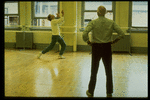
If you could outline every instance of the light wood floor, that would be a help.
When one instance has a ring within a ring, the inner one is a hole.
[[[88,89],[88,85],[90,77],[91,65],[91,55],[88,54],[91,52],[65,52],[64,55],[67,59],[57,59],[59,53],[55,53],[55,51],[49,52],[41,56],[41,59],[37,59],[36,57],[40,50],[25,50],[5,49],[4,55],[5,59],[4,68],[4,81],[5,79],[4,90],[5,96],[18,97],[86,97],[86,90]],[[113,97],[148,97],[148,56],[145,54],[134,54],[133,53],[131,57],[128,53],[122,54],[117,54],[113,54],[113,61],[112,65],[113,71],[113,78],[114,90]],[[106,80],[104,68],[102,61],[100,61],[100,67],[98,73],[96,87],[94,95],[96,97],[106,97],[106,83],[105,85]]]

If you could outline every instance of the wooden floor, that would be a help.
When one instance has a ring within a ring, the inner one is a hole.
[[[67,59],[57,59],[59,53],[55,53],[55,51],[49,52],[41,56],[41,59],[37,59],[36,57],[40,50],[25,50],[5,49],[4,55],[5,59],[4,70],[4,79],[5,83],[4,85],[4,89],[5,96],[14,97],[86,97],[86,90],[88,89],[88,85],[90,77],[91,65],[91,55],[88,54],[91,52],[65,52],[64,55]],[[148,97],[148,58],[147,54],[134,54],[133,53],[131,57],[128,53],[122,54],[115,53],[113,56],[113,61],[112,65],[113,69],[113,78],[114,90],[113,97]],[[104,68],[102,61],[100,61],[100,67],[98,73],[96,87],[94,95],[96,97],[106,97],[106,80]]]

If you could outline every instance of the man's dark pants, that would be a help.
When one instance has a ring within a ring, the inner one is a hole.
[[[95,87],[96,84],[97,74],[99,66],[99,62],[102,57],[102,60],[105,68],[106,78],[106,90],[107,94],[113,93],[113,86],[112,71],[112,59],[111,44],[109,43],[95,43],[93,44],[92,45],[92,62],[91,71],[91,75],[88,89],[89,91],[93,96]],[[102,89],[101,91],[103,91]]]

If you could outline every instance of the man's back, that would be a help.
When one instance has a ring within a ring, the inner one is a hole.
[[[86,42],[87,35],[92,29],[92,42],[95,43],[107,43],[111,41],[111,37],[114,29],[118,34],[121,39],[124,35],[124,33],[121,29],[114,21],[104,17],[105,16],[100,16],[96,19],[91,21],[87,26],[84,32],[83,33],[83,37],[85,40]]]
[[[110,42],[113,30],[113,23],[115,22],[104,17],[100,17],[92,21],[93,25],[92,37],[92,41],[98,43],[96,42],[101,43],[105,43]]]

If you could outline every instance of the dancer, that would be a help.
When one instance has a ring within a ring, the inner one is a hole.
[[[113,86],[112,69],[112,59],[111,44],[118,42],[121,38],[123,38],[125,34],[124,33],[118,25],[112,20],[105,18],[106,10],[107,9],[103,6],[99,6],[97,10],[97,12],[98,18],[89,22],[89,23],[85,29],[83,33],[83,40],[89,44],[87,45],[91,45],[92,47],[92,57],[91,72],[90,83],[89,81],[88,90],[87,89],[86,93],[88,97],[93,97],[94,95],[94,91],[96,83],[97,74],[99,66],[99,62],[102,57],[102,60],[105,67],[106,79],[106,87],[107,97],[112,97],[113,90]],[[111,37],[113,32],[114,29],[118,34],[118,37],[113,41],[111,41]],[[89,39],[88,34],[92,29],[92,40],[90,43]]]
[[[61,49],[58,57],[59,59],[63,59],[66,58],[62,56],[66,48],[66,45],[63,39],[60,35],[60,32],[59,25],[63,24],[64,20],[64,12],[62,9],[61,14],[62,12],[62,17],[59,16],[59,14],[57,14],[57,18],[58,18],[60,19],[55,19],[55,16],[50,14],[49,14],[47,18],[50,22],[51,21],[52,35],[52,40],[49,46],[44,49],[43,51],[38,54],[37,58],[40,58],[42,54],[44,54],[49,51],[53,49],[53,48],[57,41],[61,46]]]

